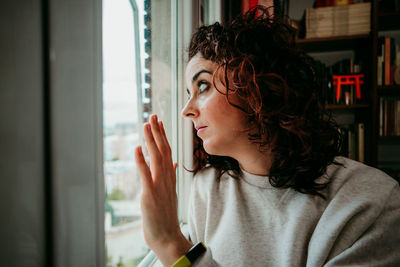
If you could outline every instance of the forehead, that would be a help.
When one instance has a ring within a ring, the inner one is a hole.
[[[211,72],[213,73],[216,69],[218,67],[217,63],[213,62],[214,61],[204,59],[201,55],[198,54],[189,61],[186,67],[185,78],[187,84],[189,85],[192,83],[192,79],[194,75],[198,72],[202,70],[206,70]]]

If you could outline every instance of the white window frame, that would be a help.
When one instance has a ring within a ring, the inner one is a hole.
[[[174,151],[174,156],[178,158],[178,162],[182,162],[186,168],[193,169],[193,129],[192,122],[188,119],[181,118],[181,111],[185,104],[186,98],[184,93],[186,86],[184,79],[185,68],[188,60],[187,50],[193,30],[199,27],[199,10],[200,5],[204,5],[204,0],[181,1],[173,0],[172,4],[176,6],[176,15],[171,14],[171,18],[175,18],[173,25],[172,34],[177,40],[178,47],[172,52],[171,57],[177,56],[177,67],[171,69],[177,69],[177,76],[176,78],[177,84],[173,83],[171,88],[178,88],[176,92],[178,103],[172,103],[177,109],[178,126],[174,127],[178,131],[172,136],[178,136],[177,139],[172,140],[173,147],[178,149],[179,153]],[[184,170],[182,165],[178,170],[177,176],[177,180],[179,211],[179,218],[183,223],[187,223],[188,219],[188,210],[189,206],[190,190],[193,174]],[[221,21],[221,0],[209,0],[209,4],[207,12],[209,13],[209,19],[208,23],[213,23],[217,21]]]

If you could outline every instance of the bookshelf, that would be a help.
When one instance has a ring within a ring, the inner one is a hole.
[[[371,42],[371,35],[356,35],[354,36],[339,36],[323,38],[301,39],[296,40],[297,44],[303,49],[310,52],[323,52],[332,51],[332,47],[334,47],[336,51],[346,50],[350,49],[354,49],[360,46],[360,44],[367,42]]]
[[[364,134],[364,144],[376,144],[373,146],[364,146],[364,162],[372,166],[377,166],[377,152],[374,148],[377,143],[377,137],[373,134],[375,129],[372,113],[374,108],[374,102],[372,100],[374,95],[373,80],[373,70],[370,56],[373,49],[373,34],[362,35],[340,36],[320,38],[304,39],[297,39],[298,46],[314,57],[315,53],[322,55],[327,54],[332,51],[340,53],[340,51],[351,51],[356,59],[363,62],[362,73],[365,75],[363,87],[363,92],[364,103],[340,104],[329,103],[325,105],[325,108],[331,111],[335,119],[341,127],[350,128],[359,124],[363,123],[365,127]],[[358,155],[355,159],[360,159]],[[318,56],[315,58],[319,60]]]
[[[383,169],[399,180],[400,158],[400,136],[380,136],[381,121],[380,112],[380,98],[396,99],[400,99],[400,85],[378,85],[378,76],[377,72],[378,56],[378,38],[386,33],[390,35],[396,35],[397,33],[400,39],[400,12],[394,12],[385,10],[378,6],[380,1],[376,0],[371,1],[371,32],[367,34],[344,36],[335,36],[322,38],[300,39],[296,41],[301,48],[311,55],[314,53],[328,53],[332,51],[339,51],[352,50],[357,58],[363,62],[363,69],[362,71],[365,75],[364,91],[366,95],[365,103],[345,105],[337,104],[328,104],[324,106],[330,110],[340,125],[343,117],[352,117],[354,126],[361,122],[365,124],[364,153],[364,162],[371,166],[378,167]],[[394,147],[398,147],[397,151]],[[296,3],[297,7],[300,5]]]
[[[325,108],[330,110],[339,109],[351,109],[364,108],[368,108],[370,107],[369,104],[352,104],[348,105],[336,104],[338,105],[332,104],[328,104],[324,106],[326,107]]]
[[[381,98],[397,99],[400,100],[400,85],[378,85],[378,81],[376,84],[376,94],[374,106],[376,107],[376,111],[374,120],[377,124],[377,152],[378,156],[377,167],[381,168],[399,181],[400,181],[400,136],[381,136],[381,132],[380,125],[381,127],[380,102]],[[379,36],[385,36],[394,37],[400,46],[400,11],[393,12],[393,9],[386,7],[378,6],[379,0],[374,0],[376,7],[372,15],[375,20],[373,31],[374,37],[374,43],[377,47],[376,51],[377,55],[374,55],[375,63],[374,61],[376,67],[378,63],[377,57],[378,55]]]

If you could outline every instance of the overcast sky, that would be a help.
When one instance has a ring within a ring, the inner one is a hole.
[[[129,0],[103,0],[103,85],[104,123],[105,127],[112,127],[119,123],[132,123],[137,121],[136,113],[137,107],[137,93],[136,88],[134,30],[132,9]],[[139,15],[141,29],[139,37],[143,38],[143,13]],[[140,0],[138,4],[139,10],[142,10],[143,0]]]

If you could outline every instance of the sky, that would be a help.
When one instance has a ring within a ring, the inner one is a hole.
[[[137,99],[136,80],[134,32],[133,18],[132,9],[129,0],[103,0],[103,96],[104,128],[112,128],[118,123],[133,123],[137,122]],[[142,43],[143,41],[143,12],[139,13],[140,25],[140,37]],[[143,0],[138,1],[139,10],[142,10]],[[145,54],[142,51],[142,64]]]

